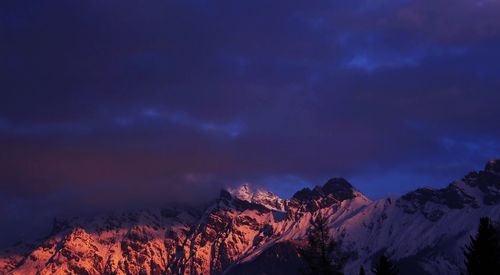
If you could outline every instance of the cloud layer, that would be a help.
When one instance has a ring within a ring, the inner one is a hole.
[[[407,191],[421,185],[440,186],[474,168],[480,168],[485,160],[500,156],[500,91],[500,19],[500,2],[467,0],[383,1],[217,1],[106,1],[69,1],[6,1],[0,5],[0,153],[0,175],[2,226],[16,237],[29,235],[27,217],[41,217],[36,222],[84,209],[196,200],[214,196],[221,185],[249,181],[263,185],[285,196],[304,185],[319,184],[330,176],[348,177],[363,191],[375,198]]]

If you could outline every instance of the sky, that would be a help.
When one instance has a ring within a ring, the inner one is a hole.
[[[163,0],[139,1],[134,0],[46,1],[8,0],[0,2],[0,212],[2,233],[0,247],[48,232],[53,218],[131,206],[137,207],[175,202],[197,202],[216,196],[221,187],[248,182],[288,197],[301,188],[321,184],[331,177],[344,177],[371,199],[400,195],[421,186],[441,188],[470,171],[481,169],[488,159],[500,158],[500,1],[477,0],[305,1],[298,0],[254,1]]]

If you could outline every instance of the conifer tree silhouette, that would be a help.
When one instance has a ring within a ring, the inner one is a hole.
[[[302,270],[304,274],[333,275],[338,275],[343,274],[343,269],[345,261],[345,257],[342,256],[340,249],[340,243],[333,240],[332,239],[329,234],[327,221],[320,212],[316,218],[310,220],[310,228],[307,235],[307,239],[308,243],[306,247],[299,249],[299,252],[306,264],[306,270]]]
[[[473,275],[494,274],[500,274],[500,246],[499,231],[492,223],[488,217],[484,217],[480,219],[478,230],[475,237],[470,236],[470,244],[466,246],[464,251],[465,259],[465,265],[467,270],[467,274]]]

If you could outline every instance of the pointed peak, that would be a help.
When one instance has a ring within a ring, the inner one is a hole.
[[[238,189],[246,190],[250,190],[250,184],[248,183],[243,183]]]
[[[492,160],[489,160],[486,164],[484,170],[484,171],[497,174],[500,174],[500,159],[496,159]]]
[[[245,201],[251,202],[251,200],[253,196],[253,192],[250,187],[250,185],[249,183],[245,183],[235,188],[227,188],[227,190],[232,196]]]
[[[269,209],[274,210],[280,210],[280,211],[284,209],[284,204],[282,199],[273,193],[262,188],[253,188],[249,183],[245,183],[235,188],[228,188],[225,190],[226,196],[228,195],[239,200],[261,205]]]
[[[342,201],[342,200],[353,199],[356,195],[357,191],[348,181],[343,178],[333,178],[329,180],[322,186],[322,191],[327,195],[332,194],[338,199]]]
[[[322,186],[317,186],[312,189],[308,188],[305,188],[299,191],[294,194],[293,198],[298,199],[303,201],[331,195],[340,201],[344,200],[351,199],[362,194],[354,188],[348,181],[343,178],[331,178]]]
[[[352,191],[355,189],[354,188],[348,181],[343,178],[331,178],[324,184],[322,188],[323,192],[328,193],[334,193],[340,191]]]

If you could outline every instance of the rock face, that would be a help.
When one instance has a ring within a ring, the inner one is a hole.
[[[321,213],[328,220],[332,236],[342,241],[344,251],[352,255],[344,271],[348,274],[356,274],[362,264],[369,271],[375,258],[383,252],[395,260],[403,274],[459,274],[463,269],[462,250],[470,235],[475,231],[480,217],[487,216],[500,221],[500,176],[499,161],[489,161],[483,171],[472,173],[442,189],[421,188],[397,198],[389,198],[372,202],[344,179],[336,178],[330,180],[322,186],[300,190],[289,200],[283,200],[272,193],[261,189],[254,190],[247,184],[235,189],[222,190],[219,197],[208,205],[197,207],[169,207],[161,209],[150,209],[99,216],[91,219],[56,220],[50,235],[41,241],[30,244],[20,244],[0,254],[0,274],[232,274],[289,274],[298,273],[302,263],[297,251],[307,233],[310,219]]]
[[[229,189],[228,192],[234,197],[238,199],[260,205],[272,210],[276,210],[283,211],[284,209],[284,200],[280,198],[271,192],[266,191],[259,188],[254,191],[251,188],[249,184],[242,184],[239,188],[235,189]]]

